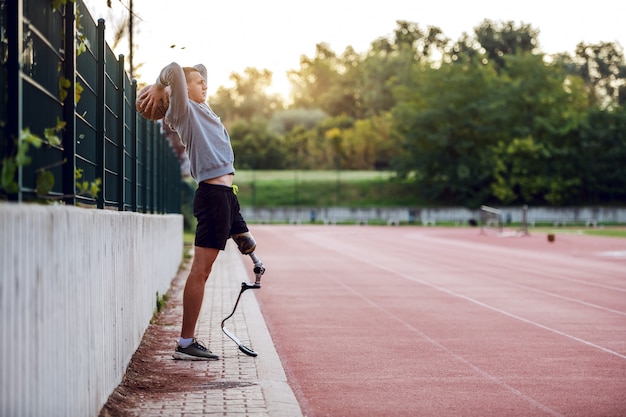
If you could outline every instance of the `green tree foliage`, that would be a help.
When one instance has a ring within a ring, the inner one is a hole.
[[[220,87],[214,97],[211,97],[211,104],[215,111],[223,117],[225,123],[232,123],[239,119],[249,120],[255,118],[259,118],[268,119],[274,111],[282,110],[282,103],[277,94],[268,94],[266,90],[272,83],[272,72],[268,70],[260,70],[253,68],[246,68],[244,74],[232,73],[230,77],[234,84],[232,88]]]
[[[398,103],[393,112],[395,125],[400,137],[398,145],[403,151],[393,166],[401,177],[416,177],[416,187],[430,199],[455,203],[478,205],[489,196],[490,169],[491,161],[486,149],[498,143],[504,136],[498,128],[502,123],[500,110],[503,104],[499,96],[500,82],[492,66],[456,64],[448,64],[436,69],[424,64],[415,68],[411,85],[397,88]]]
[[[479,56],[443,65],[436,69],[430,66],[416,65],[412,84],[396,90],[399,102],[394,111],[394,118],[402,140],[399,145],[409,150],[401,155],[396,166],[401,176],[416,175],[416,185],[431,199],[472,206],[495,200],[505,204],[531,202],[561,204],[572,201],[577,194],[581,182],[573,168],[574,146],[588,103],[587,95],[580,82],[564,73],[560,67],[546,65],[540,55],[521,52],[514,54],[503,54],[501,60],[486,59]]]
[[[337,90],[341,84],[339,74],[339,59],[334,51],[331,50],[329,45],[324,43],[316,44],[316,52],[313,58],[302,56],[300,60],[300,70],[293,70],[288,72],[288,78],[292,86],[292,96],[293,106],[297,108],[319,108],[325,111],[330,107],[330,101],[336,100],[335,95]]]
[[[293,130],[298,127],[306,129],[312,129],[322,120],[329,116],[319,109],[311,109],[293,108],[276,112],[272,116],[270,123],[270,128],[274,131],[280,134],[284,134]]]
[[[344,153],[342,163],[344,169],[364,170],[379,169],[389,169],[391,160],[395,158],[398,153],[394,147],[393,142],[391,138],[392,134],[393,121],[390,113],[385,113],[365,119],[356,120],[352,127],[343,131],[344,145]]]
[[[489,62],[493,62],[499,68],[503,67],[505,63],[504,60],[506,56],[520,54],[535,51],[538,45],[538,31],[532,28],[532,26],[525,24],[518,26],[514,22],[510,21],[502,23],[498,23],[488,20],[484,20],[475,30],[476,40],[483,50],[486,58]]]
[[[454,43],[435,27],[422,28],[416,23],[399,20],[392,35],[376,39],[362,55],[350,47],[338,55],[325,43],[318,44],[313,57],[301,56],[300,67],[288,73],[292,88],[291,106],[284,110],[266,91],[272,73],[249,69],[242,75],[233,74],[234,87],[220,89],[211,104],[229,123],[238,162],[241,168],[352,169],[392,169],[401,180],[414,182],[415,192],[433,201],[475,207],[485,203],[502,204],[546,204],[550,205],[616,203],[626,201],[626,183],[623,162],[626,158],[625,128],[626,64],[619,44],[579,44],[574,55],[543,56],[538,39],[538,31],[529,25],[485,20],[470,34],[465,33]]]
[[[395,86],[405,85],[409,82],[411,69],[416,63],[425,62],[431,62],[433,55],[442,54],[449,42],[438,27],[428,27],[424,33],[417,24],[400,20],[392,38],[380,38],[373,42],[370,49],[362,61],[358,82],[361,112],[354,115],[359,118],[375,116],[390,110],[396,103],[392,91]]]
[[[562,66],[570,74],[580,76],[584,81],[594,101],[594,105],[604,108],[612,108],[616,106],[623,106],[626,102],[626,63],[622,48],[618,44],[603,42],[596,44],[588,44],[580,42],[576,47],[574,56],[565,53],[559,54],[555,57],[557,63]]]
[[[594,109],[589,112],[580,132],[578,146],[575,150],[579,163],[579,171],[576,176],[582,179],[582,192],[580,200],[595,204],[608,202],[623,204],[626,198],[626,110],[623,106],[615,110],[608,110]]]
[[[611,165],[621,174],[612,156],[623,157],[621,149],[602,153],[598,149],[615,149],[624,143],[619,131],[623,109],[597,105],[601,102],[618,103],[621,68],[625,61],[613,46],[607,45],[578,50],[578,61],[560,59],[551,66],[537,50],[536,31],[529,26],[499,25],[486,21],[477,28],[475,38],[465,34],[452,48],[439,68],[414,62],[412,82],[396,88],[397,105],[394,109],[394,119],[401,139],[398,144],[405,149],[395,166],[401,176],[414,175],[416,188],[434,200],[473,206],[486,202],[505,204],[535,203],[556,205],[623,200],[626,183],[624,176],[612,175],[605,168]],[[610,180],[599,185],[601,177]],[[582,60],[583,50],[588,54]]]
[[[280,136],[270,131],[267,126],[267,122],[259,119],[254,119],[249,121],[242,119],[234,123],[230,129],[230,133],[232,137],[232,144],[238,168],[245,169],[281,169],[287,167],[286,155],[287,151]]]

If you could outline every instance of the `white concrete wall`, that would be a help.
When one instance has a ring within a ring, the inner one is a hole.
[[[102,406],[118,384],[150,321],[156,305],[156,293],[165,294],[182,260],[183,244],[183,223],[181,215],[151,215],[60,206],[22,205],[3,203],[0,209],[0,416],[23,417],[82,417],[97,416]]]
[[[436,224],[440,222],[451,222],[467,225],[470,219],[481,220],[480,210],[471,210],[463,207],[429,208],[350,208],[332,207],[326,208],[310,207],[308,208],[242,208],[242,213],[249,222],[256,222],[263,223],[278,222],[301,223],[310,222],[311,212],[315,211],[316,221],[333,222],[350,222],[379,221],[392,223],[413,221],[417,224]],[[594,221],[598,224],[607,223],[626,223],[626,207],[602,207],[594,208],[588,207],[566,208],[536,207],[530,206],[527,212],[527,218],[528,222],[569,224],[590,222]],[[508,214],[513,222],[521,223],[523,218],[523,208],[519,207],[494,207],[501,210],[504,220]]]

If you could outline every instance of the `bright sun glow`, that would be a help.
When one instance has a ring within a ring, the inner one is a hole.
[[[141,82],[153,83],[161,68],[174,60],[185,66],[203,62],[208,68],[209,95],[222,86],[230,85],[229,77],[232,72],[242,74],[247,67],[272,70],[274,83],[270,90],[289,98],[286,71],[300,68],[300,56],[313,56],[316,44],[325,42],[339,55],[350,45],[359,53],[365,52],[376,38],[392,35],[398,20],[417,22],[422,29],[437,25],[451,40],[457,40],[463,32],[470,33],[485,19],[529,24],[539,31],[540,48],[547,53],[572,52],[579,42],[617,42],[626,48],[626,27],[621,20],[626,14],[626,2],[611,2],[604,0],[594,3],[594,9],[612,12],[588,14],[588,9],[577,7],[563,7],[563,1],[528,0],[522,4],[492,0],[478,0],[471,2],[451,0],[443,7],[438,3],[408,2],[404,0],[387,0],[384,5],[370,0],[318,1],[308,5],[290,0],[240,0],[236,2],[209,2],[205,0],[187,0],[180,2],[165,0],[133,0],[135,19],[135,63],[143,64],[136,72]],[[112,36],[113,30],[128,18],[128,0],[113,0],[111,9],[107,9],[105,0],[84,0],[94,19],[106,19],[108,38]],[[127,55],[128,42],[121,41],[115,53]]]

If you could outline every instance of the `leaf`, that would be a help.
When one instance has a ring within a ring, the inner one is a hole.
[[[65,5],[67,1],[68,0],[52,0],[52,10],[55,11],[59,10],[61,7],[61,5]]]
[[[36,181],[36,191],[38,196],[44,196],[49,194],[52,189],[54,185],[54,175],[49,171],[45,170],[41,170],[37,176]]]
[[[81,95],[84,89],[83,89],[82,85],[78,82],[76,83],[75,100],[77,104],[80,101]]]
[[[101,179],[97,177],[93,182],[89,183],[88,181],[78,182],[77,180],[76,187],[79,195],[87,195],[95,199],[100,191]],[[80,174],[82,178],[82,169]]]
[[[21,142],[18,146],[17,152],[15,158],[15,162],[17,166],[24,166],[30,164],[31,160],[31,158],[27,155],[28,149],[28,143],[26,142]]]
[[[25,143],[28,148],[28,145],[32,145],[37,148],[41,147],[42,140],[36,135],[31,133],[29,129],[30,128],[26,128],[22,130],[20,137],[20,145]]]
[[[2,169],[0,175],[0,188],[4,189],[8,193],[16,193],[18,190],[18,186],[15,180],[15,175],[17,168],[17,164],[13,158],[3,158]]]
[[[71,81],[64,77],[60,77],[59,80],[59,100],[63,102],[67,98],[68,94],[67,90],[71,85]]]
[[[86,52],[87,48],[85,42],[79,41],[77,47],[76,52],[77,56],[81,55],[82,53]]]
[[[90,187],[89,194],[94,198],[96,198],[100,191],[100,187],[101,181],[98,177],[94,182],[92,182]]]
[[[44,136],[50,146],[60,146],[61,144],[61,139],[56,135],[56,131],[58,131],[54,128],[47,128],[45,129],[44,130]]]
[[[57,137],[57,133],[63,130],[68,123],[57,117],[56,126],[44,129],[44,136],[47,141],[49,146],[60,146],[62,142],[61,138]]]

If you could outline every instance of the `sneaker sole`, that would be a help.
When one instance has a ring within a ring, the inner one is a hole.
[[[215,361],[219,360],[219,356],[213,357],[203,357],[190,355],[180,352],[174,352],[172,356],[176,360],[198,361]]]

